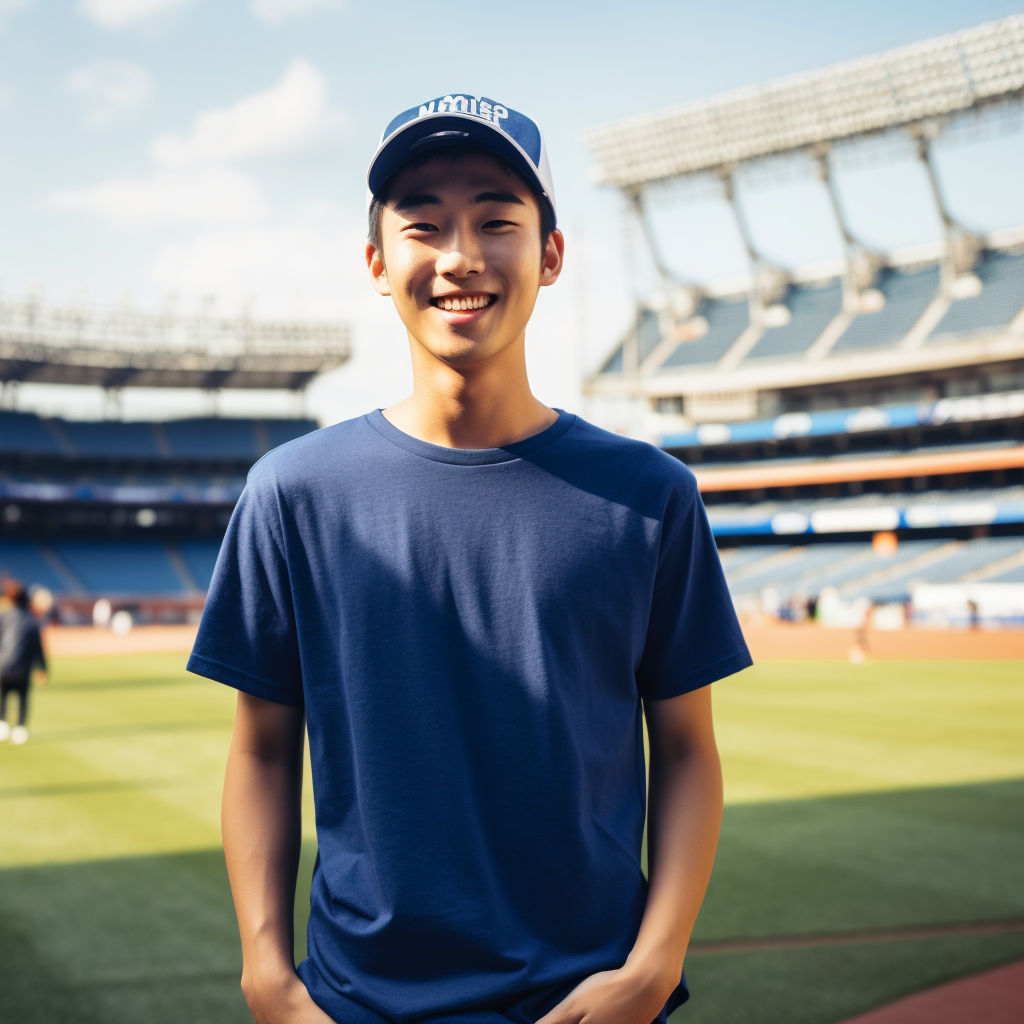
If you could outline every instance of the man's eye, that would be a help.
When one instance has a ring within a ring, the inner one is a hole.
[[[506,220],[493,220],[486,222],[483,226],[484,229],[496,229],[510,226],[514,226],[514,222]]]
[[[425,222],[421,222],[408,225],[406,230],[411,230],[429,232],[438,230],[436,226]]]

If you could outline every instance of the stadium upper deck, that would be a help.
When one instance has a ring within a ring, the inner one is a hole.
[[[691,424],[910,400],[925,401],[989,390],[1004,391],[1024,387],[1024,229],[982,237],[958,225],[948,209],[931,159],[934,139],[1019,104],[1024,93],[1024,15],[857,61],[595,129],[588,136],[601,179],[622,189],[636,215],[658,280],[639,304],[632,328],[586,385],[589,394],[633,398],[650,403],[655,416],[684,416]],[[929,182],[944,232],[942,241],[910,252],[878,254],[853,236],[832,172],[834,158],[872,136],[910,136]],[[761,254],[748,229],[735,182],[738,168],[783,158],[817,176],[827,191],[845,248],[844,258],[828,266],[790,270],[774,265]],[[717,183],[732,208],[751,264],[748,277],[732,284],[700,285],[680,280],[663,259],[652,228],[650,199],[671,182],[702,177]],[[655,424],[652,433],[678,433],[666,423]]]
[[[124,387],[303,389],[317,374],[344,364],[350,358],[350,335],[346,324],[254,321],[246,317],[226,318],[204,313],[186,316],[170,312],[155,314],[125,309],[102,312],[83,307],[49,306],[32,299],[16,302],[0,298],[0,380]]]

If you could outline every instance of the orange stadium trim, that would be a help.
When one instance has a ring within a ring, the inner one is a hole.
[[[842,461],[838,460],[792,466],[782,465],[733,469],[694,471],[701,492],[710,492],[757,489],[865,480],[906,478],[1024,467],[1024,445],[1009,449],[871,459]]]

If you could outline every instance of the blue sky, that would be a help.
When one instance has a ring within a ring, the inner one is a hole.
[[[355,329],[356,358],[313,386],[309,406],[327,422],[396,400],[409,385],[403,334],[387,304],[370,291],[361,263],[365,167],[384,124],[399,110],[452,90],[486,94],[533,115],[545,130],[568,247],[564,279],[542,297],[530,336],[530,365],[537,392],[546,401],[578,408],[578,377],[607,351],[630,317],[631,287],[623,262],[623,221],[617,196],[592,184],[580,132],[591,125],[915,41],[1024,10],[1024,5],[946,0],[832,4],[801,2],[479,4],[469,8],[396,2],[382,6],[323,0],[0,0],[0,289],[10,297],[42,286],[48,299],[160,308],[173,293],[184,310],[210,294],[227,314],[245,308],[260,316],[345,317]],[[1023,136],[1018,134],[941,152],[939,161],[951,203],[964,221],[985,230],[1024,223]],[[913,162],[895,161],[847,173],[841,181],[853,221],[867,240],[886,248],[937,238],[938,225]],[[838,255],[838,240],[817,185],[800,180],[751,192],[744,199],[763,248],[784,263],[798,264]],[[712,200],[668,211],[659,224],[680,270],[706,279],[744,272],[743,254],[723,205]],[[89,414],[100,408],[96,393],[77,391],[70,402],[50,389],[22,388],[22,401]],[[126,413],[188,411],[199,399],[148,394],[125,398]],[[229,399],[224,409],[284,411],[271,395]]]

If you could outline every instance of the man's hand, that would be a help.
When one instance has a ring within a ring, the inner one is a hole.
[[[257,1024],[335,1024],[332,1020],[315,1004],[301,980],[293,972],[290,977],[272,985],[254,986],[244,975],[242,985],[246,1000]]]
[[[641,974],[627,965],[620,969],[592,975],[575,988],[567,997],[536,1023],[539,1024],[650,1024],[661,1011],[672,991],[679,982],[679,977],[668,980]]]

